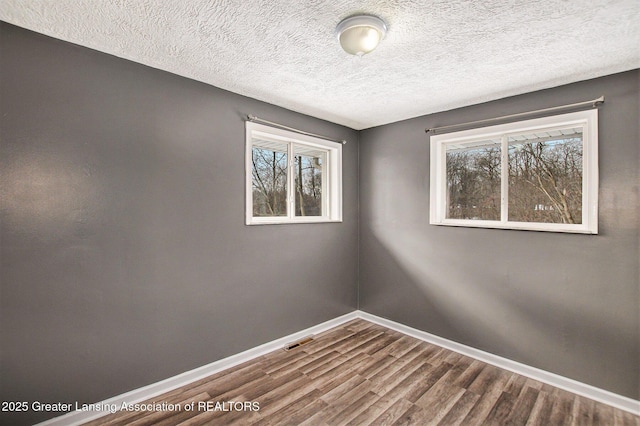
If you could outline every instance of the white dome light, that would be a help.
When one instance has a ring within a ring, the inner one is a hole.
[[[358,56],[361,56],[374,50],[385,35],[387,30],[386,24],[379,17],[368,15],[360,15],[347,18],[340,22],[336,29],[336,34],[342,47],[347,53]]]

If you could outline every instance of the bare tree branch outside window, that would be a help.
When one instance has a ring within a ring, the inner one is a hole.
[[[287,166],[288,162],[286,148],[281,151],[255,146],[252,150],[252,179],[253,201],[253,215],[258,217],[263,216],[287,216]],[[313,155],[294,155],[295,183],[295,216],[319,216],[323,215],[322,202],[322,194],[324,153],[317,153]]]
[[[321,157],[300,156],[295,156],[296,176],[295,183],[297,200],[296,207],[296,216],[322,216],[322,168],[323,162]]]
[[[252,156],[253,166],[252,170],[253,212],[253,216],[285,216],[287,213],[286,207],[287,199],[287,176],[286,169],[288,161],[286,152],[280,152],[258,147],[254,147],[252,151]]]
[[[582,220],[582,134],[576,134],[569,138],[565,138],[517,143],[509,142],[509,221],[534,222],[580,224]]]
[[[501,162],[500,147],[493,146],[459,150],[455,150],[446,154],[447,168],[448,205],[447,218],[455,219],[500,220]]]
[[[550,136],[546,134],[538,136],[534,134],[508,137],[508,220],[516,222],[532,222],[578,224],[582,223],[583,134],[566,128],[567,135]],[[446,154],[447,198],[447,218],[454,219],[489,220],[501,220],[501,147],[488,140],[486,146],[476,143],[467,148],[453,145]]]

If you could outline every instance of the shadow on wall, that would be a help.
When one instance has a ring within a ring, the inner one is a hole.
[[[462,339],[462,343],[579,380],[589,382],[583,374],[595,365],[604,370],[618,368],[620,354],[630,360],[635,354],[633,325],[628,317],[621,320],[614,307],[610,309],[581,302],[580,295],[574,293],[572,279],[568,274],[559,273],[552,266],[546,271],[534,271],[528,276],[519,276],[509,269],[509,265],[494,268],[498,258],[509,247],[496,247],[496,251],[480,253],[471,262],[468,255],[462,258],[452,245],[436,245],[419,232],[386,227],[373,227],[370,231],[411,282],[439,312]],[[601,363],[604,358],[612,361],[610,365]],[[535,284],[544,281],[544,288]]]

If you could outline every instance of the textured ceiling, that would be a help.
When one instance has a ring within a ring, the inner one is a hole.
[[[186,0],[180,1],[158,0],[1,0],[0,19],[44,34],[214,85],[224,89],[357,129],[361,129],[422,115],[632,69],[640,68],[640,0],[433,0],[429,1],[407,0]],[[341,19],[359,12],[378,15],[387,22],[389,31],[377,50],[361,58],[349,56],[341,50],[333,32]]]

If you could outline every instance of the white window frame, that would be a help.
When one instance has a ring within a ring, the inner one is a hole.
[[[246,225],[254,225],[300,223],[342,222],[342,143],[335,142],[286,130],[247,121],[246,126],[246,143],[245,164],[246,186]],[[288,144],[287,191],[287,216],[259,217],[253,217],[252,154],[254,137],[280,141]],[[322,184],[322,216],[295,216],[295,205],[296,201],[294,185],[294,172],[295,162],[292,148],[294,144],[301,146],[312,147],[326,152],[326,169]]]
[[[598,234],[598,109],[583,111],[486,127],[431,136],[430,145],[430,224],[437,225],[507,229],[592,234]],[[573,224],[508,221],[508,136],[514,133],[540,131],[560,127],[583,127],[583,154],[582,203],[582,224]],[[470,142],[477,140],[501,139],[501,220],[447,219],[446,145],[451,143]]]

